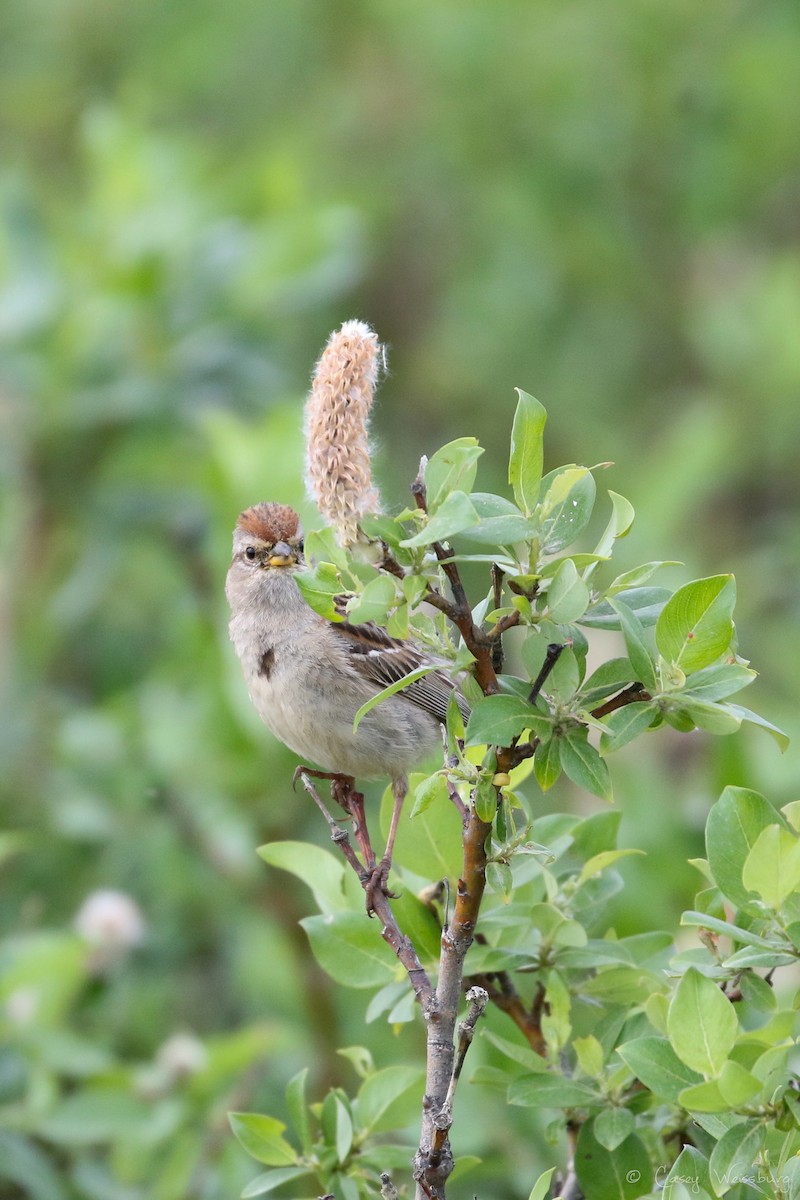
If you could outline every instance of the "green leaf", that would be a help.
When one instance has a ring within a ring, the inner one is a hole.
[[[741,718],[735,715],[727,706],[703,700],[696,700],[681,692],[676,699],[675,711],[691,720],[695,726],[716,735],[728,735],[737,731],[741,724]]]
[[[568,558],[562,561],[555,573],[547,592],[547,601],[550,619],[558,624],[569,623],[578,619],[586,610],[590,597],[589,588],[580,576],[573,561]]]
[[[442,669],[440,664],[429,664],[416,668],[400,679],[395,681],[372,696],[358,709],[354,717],[353,726],[353,733],[357,730],[362,719],[375,707],[389,697],[404,689],[417,680],[431,673]]]
[[[653,691],[656,685],[655,665],[644,627],[635,612],[618,598],[610,601],[611,606],[617,614],[624,639],[627,654],[636,677],[648,690]]]
[[[419,1109],[421,1096],[424,1090],[425,1077],[423,1070],[410,1066],[398,1065],[388,1067],[369,1076],[360,1087],[357,1099],[359,1125],[363,1131],[373,1134],[403,1127],[415,1117]]]
[[[678,1097],[679,1104],[690,1112],[711,1113],[718,1113],[730,1111],[733,1106],[723,1096],[718,1082],[714,1080],[698,1084],[683,1090]]]
[[[587,730],[579,728],[570,728],[560,740],[560,761],[565,772],[572,782],[609,802],[613,800],[613,795],[610,777],[607,765],[596,750],[588,741]]]
[[[429,907],[421,901],[413,891],[405,888],[398,898],[392,901],[392,907],[401,930],[413,943],[421,959],[425,962],[438,963],[441,946],[441,926]]]
[[[449,803],[431,805],[411,819],[410,804],[404,805],[398,828],[393,859],[398,865],[432,881],[448,878],[457,880],[463,870],[462,830],[460,817],[454,805]],[[384,839],[388,834],[394,802],[391,788],[386,788],[381,802],[380,825]],[[416,774],[410,777],[410,794],[414,794],[416,788],[427,776]]]
[[[385,623],[389,609],[395,606],[399,601],[396,582],[393,577],[383,574],[379,574],[368,582],[360,594],[348,601],[347,612],[348,621],[353,624],[360,624],[370,622]]]
[[[642,625],[647,626],[655,624],[666,603],[672,594],[668,589],[653,587],[637,587],[620,591],[615,595],[614,600],[623,602],[629,609],[635,613]],[[603,600],[590,608],[579,621],[582,626],[592,628],[621,629],[619,616],[608,600]]]
[[[602,558],[608,557],[612,550],[614,541],[625,536],[629,531],[633,523],[635,516],[634,508],[626,498],[610,490],[608,494],[612,504],[612,514],[607,526],[595,550],[595,554]]]
[[[788,823],[790,827],[796,831],[800,831],[800,801],[793,801],[781,807],[781,811]]]
[[[744,968],[762,969],[769,970],[781,966],[796,965],[798,955],[789,952],[788,947],[785,951],[774,949],[769,951],[755,947],[746,946],[724,960],[723,965],[726,969],[737,970]]]
[[[294,579],[307,604],[316,612],[330,620],[341,621],[342,617],[334,605],[334,598],[345,591],[338,569],[332,564],[327,562],[319,562],[314,569],[295,572]]]
[[[607,590],[607,596],[613,596],[623,590],[641,586],[646,582],[659,570],[664,567],[681,566],[680,562],[663,560],[648,562],[621,574],[615,578]]]
[[[681,926],[705,928],[729,937],[738,942],[770,950],[775,949],[775,945],[767,939],[725,921],[701,912],[687,911],[681,915]]]
[[[247,1200],[267,1194],[277,1189],[281,1185],[311,1174],[311,1167],[301,1166],[303,1167],[287,1167],[270,1170],[256,1177],[241,1193],[241,1200]]]
[[[384,541],[395,550],[399,547],[405,531],[401,522],[395,518],[384,514],[371,514],[360,518],[359,523],[364,533],[370,538]],[[308,541],[306,537],[306,554],[308,554]]]
[[[762,1090],[762,1082],[736,1061],[730,1060],[724,1064],[719,1080],[719,1087],[722,1094],[730,1106],[736,1108],[745,1104]]]
[[[692,674],[682,691],[685,696],[714,702],[723,699],[749,685],[757,676],[757,672],[737,663],[716,663]]]
[[[344,866],[331,853],[310,843],[290,841],[269,843],[258,848],[257,853],[267,864],[293,874],[311,889],[319,906],[324,912],[340,910],[349,907],[344,888]]]
[[[633,1114],[629,1109],[622,1107],[613,1107],[605,1109],[594,1118],[594,1135],[597,1140],[606,1150],[613,1151],[634,1131],[635,1119]]]
[[[478,522],[478,515],[468,496],[462,491],[453,491],[444,500],[436,513],[428,519],[421,530],[415,535],[402,541],[401,546],[408,548],[426,547],[433,543],[446,540],[464,531]]]
[[[363,912],[342,911],[331,915],[320,915],[303,918],[300,923],[307,933],[313,953],[322,967],[337,983],[356,988],[381,986],[395,978],[396,958],[378,935],[372,923],[367,920]]]
[[[597,1079],[602,1074],[604,1062],[604,1053],[601,1044],[594,1035],[573,1038],[573,1046],[581,1071],[592,1078]]]
[[[412,820],[435,803],[449,802],[449,793],[446,779],[440,771],[422,780],[414,791],[414,801],[410,816]]]
[[[546,410],[534,397],[517,388],[518,399],[512,429],[508,479],[519,507],[529,516],[538,502],[543,460],[543,437],[546,420]]]
[[[745,1175],[750,1174],[763,1147],[766,1137],[766,1128],[760,1123],[740,1123],[725,1132],[715,1146],[709,1161],[709,1175],[716,1195],[721,1196],[739,1183]]]
[[[640,1081],[658,1097],[672,1103],[677,1103],[678,1096],[683,1089],[702,1081],[701,1074],[686,1066],[678,1057],[667,1039],[654,1036],[646,1036],[626,1043],[618,1048],[619,1055]]]
[[[335,1108],[335,1145],[338,1162],[343,1165],[348,1157],[353,1144],[353,1125],[351,1116],[348,1109],[338,1096],[334,1096]]]
[[[687,1065],[705,1075],[717,1075],[728,1057],[736,1039],[739,1028],[735,1010],[731,1002],[714,982],[693,968],[689,968],[680,981],[671,1001],[668,1014],[668,1032],[671,1044],[679,1058]]]
[[[542,742],[537,746],[534,757],[534,770],[537,781],[542,791],[547,791],[559,778],[562,772],[559,746],[560,740],[554,736]]]
[[[790,737],[781,729],[750,710],[739,705],[729,704],[724,707],[733,714],[739,717],[739,719],[755,725],[766,730],[778,744],[783,754],[790,744]]]
[[[481,1036],[494,1046],[506,1057],[516,1064],[525,1067],[530,1071],[537,1073],[545,1073],[548,1069],[546,1061],[534,1051],[520,1042],[513,1042],[484,1028],[481,1032]]]
[[[312,1143],[312,1135],[308,1108],[306,1100],[306,1082],[309,1068],[305,1068],[290,1079],[286,1087],[286,1100],[288,1113],[304,1154],[310,1154]]]
[[[493,745],[506,746],[526,729],[530,729],[538,736],[547,736],[552,728],[549,720],[537,709],[518,696],[497,694],[485,697],[479,701],[471,711],[466,730],[466,745]]]
[[[562,470],[555,475],[541,502],[540,526],[541,530],[541,549],[544,554],[555,554],[576,540],[590,520],[596,495],[596,484],[590,471],[582,466]]]
[[[505,498],[489,493],[471,493],[469,497],[480,519],[477,525],[471,527],[464,535],[466,540],[493,545],[505,545],[529,540],[537,535],[538,527],[535,521],[527,517],[513,504]]]
[[[781,818],[774,808],[759,794],[744,788],[726,787],[718,800],[710,810],[706,826],[706,850],[710,869],[715,881],[724,895],[737,907],[759,914],[761,910],[743,882],[742,875],[745,862],[760,833],[770,825],[781,822]]]
[[[492,823],[497,811],[498,794],[490,779],[482,775],[473,791],[473,800],[476,814],[481,821],[488,824]]]
[[[581,864],[603,851],[615,849],[622,815],[619,811],[605,810],[595,813],[576,824],[572,830],[573,850]]]
[[[604,721],[607,731],[600,736],[599,752],[604,757],[626,745],[650,727],[658,711],[656,705],[652,703],[634,702],[614,711]]]
[[[778,1002],[774,990],[765,979],[751,971],[746,971],[741,975],[740,986],[744,1000],[755,1009],[768,1012],[777,1010]]]
[[[632,1200],[649,1192],[653,1184],[653,1172],[648,1152],[642,1140],[634,1132],[612,1151],[605,1148],[597,1139],[592,1122],[587,1122],[581,1128],[575,1152],[575,1169],[584,1200]]]
[[[624,857],[637,856],[644,856],[647,852],[634,848],[626,848],[622,849],[611,849],[600,852],[592,857],[585,863],[578,880],[579,885],[599,874],[608,867]]]
[[[581,697],[587,707],[593,707],[601,701],[609,697],[636,680],[636,674],[628,658],[614,658],[607,661],[594,671],[581,687]]]
[[[229,1113],[229,1119],[232,1130],[237,1139],[243,1147],[253,1158],[266,1165],[279,1167],[297,1164],[297,1155],[294,1149],[282,1135],[287,1126],[274,1118],[265,1115],[248,1113]]]
[[[554,1167],[549,1169],[539,1176],[529,1195],[528,1200],[545,1200],[549,1189],[551,1180],[556,1168]]]
[[[573,648],[568,646],[562,652],[546,681],[543,689],[544,693],[558,701],[565,704],[571,700],[580,685],[582,674],[582,666]]]
[[[784,901],[800,884],[800,838],[775,823],[762,830],[751,849],[743,866],[742,883],[749,890],[759,895],[770,908],[777,911]]]
[[[709,1175],[709,1166],[707,1158],[693,1146],[686,1144],[673,1164],[667,1177],[663,1190],[665,1196],[671,1200],[672,1194],[671,1188],[677,1183],[688,1184],[692,1195],[696,1195],[698,1189],[711,1196],[712,1190]]]
[[[602,1102],[602,1096],[594,1087],[587,1083],[570,1079],[554,1074],[543,1074],[538,1072],[519,1077],[510,1084],[508,1094],[509,1103],[521,1106],[543,1108],[562,1108],[598,1105]]]
[[[728,650],[733,636],[732,614],[736,597],[736,587],[733,575],[721,575],[694,581],[680,588],[667,603],[656,624],[656,640],[659,651],[667,660],[679,666],[687,675],[711,664]]]
[[[550,1052],[554,1055],[564,1047],[569,1040],[571,1032],[571,996],[565,980],[559,970],[551,970],[547,975],[544,1007],[541,1019],[541,1029]]]
[[[434,514],[448,495],[455,491],[470,492],[474,482],[477,469],[477,462],[483,451],[474,437],[462,437],[446,444],[431,457],[425,467],[424,477],[426,488],[428,512]]]
[[[330,527],[324,527],[318,530],[312,530],[306,533],[304,540],[304,555],[306,562],[315,566],[321,562],[332,564],[341,570],[348,570],[348,554],[338,543],[334,529]]]

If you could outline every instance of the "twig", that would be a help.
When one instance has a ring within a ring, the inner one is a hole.
[[[565,648],[565,643],[551,643],[547,647],[544,661],[528,695],[528,704],[534,705],[544,684],[554,668],[561,654]]]
[[[493,694],[499,691],[497,676],[492,662],[491,643],[486,633],[477,626],[473,620],[468,598],[456,563],[452,561],[451,554],[440,542],[433,542],[432,548],[450,587],[452,598],[451,603],[436,589],[430,586],[425,598],[446,615],[457,627],[467,647],[475,659],[475,678],[486,695]],[[422,464],[420,472],[410,488],[419,509],[427,513],[427,499]]]
[[[508,618],[501,618],[492,630],[490,636],[493,644],[491,654],[493,668],[497,674],[502,673],[504,662],[504,655],[502,641],[502,632],[509,627],[505,622]],[[491,573],[494,609],[500,609],[502,602],[502,583],[504,576],[504,570],[496,563],[492,563]]]
[[[651,696],[640,682],[634,682],[622,691],[591,711],[593,717],[600,718],[630,703],[651,701]]]
[[[559,1192],[559,1200],[583,1200],[583,1194],[578,1181],[575,1169],[575,1151],[581,1126],[579,1122],[569,1120],[566,1127],[569,1155],[565,1178]]]
[[[430,979],[421,963],[411,940],[402,933],[390,906],[388,897],[382,889],[376,888],[372,897],[373,911],[382,923],[381,935],[393,951],[408,974],[411,985],[425,1013],[433,1003],[435,995]],[[341,849],[346,859],[365,888],[371,877],[359,861],[350,841],[348,833],[335,820],[320,797],[315,787],[307,775],[301,771],[299,775],[305,789],[312,797],[325,818],[331,830],[331,838]]]
[[[497,747],[497,768],[499,772],[509,772],[522,761],[533,756],[539,743],[539,738],[532,738],[527,744],[519,745],[519,734],[512,739],[508,747]],[[552,671],[565,646],[558,643],[552,643],[548,645],[544,661],[528,695],[528,701],[532,706],[537,699],[546,680]]]
[[[520,619],[520,615],[519,611],[515,609],[512,613],[507,614],[498,620],[497,622],[486,635],[490,642],[495,643],[499,642],[501,635],[509,629],[518,626]]]
[[[384,1172],[380,1174],[381,1187],[380,1194],[383,1200],[398,1200],[398,1192],[388,1172]]]
[[[342,851],[344,856],[359,878],[362,885],[368,881],[369,873],[361,864],[353,848],[348,834],[335,819],[325,805],[308,775],[302,770],[297,773],[306,791],[316,803],[331,830],[331,839]]]
[[[523,1035],[530,1046],[538,1055],[545,1057],[547,1049],[541,1026],[544,996],[544,989],[540,984],[530,1012],[526,1007],[513,984],[508,973],[504,971],[488,974],[479,974],[471,977],[486,990],[492,1003],[512,1020]]]
[[[390,548],[386,542],[381,539],[382,558],[377,564],[378,568],[384,570],[389,573],[400,579],[405,579],[406,573],[403,568],[397,561],[392,553]]]
[[[458,1044],[449,1085],[442,1107],[434,1118],[434,1138],[430,1156],[431,1161],[443,1150],[452,1121],[452,1111],[455,1092],[460,1077],[467,1052],[472,1042],[476,1023],[485,1010],[489,997],[485,989],[475,985],[467,991],[468,1013],[458,1027]]]

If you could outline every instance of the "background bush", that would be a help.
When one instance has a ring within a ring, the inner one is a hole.
[[[683,558],[682,578],[732,569],[738,577],[740,643],[762,674],[746,702],[793,733],[797,693],[797,471],[800,287],[800,162],[796,134],[800,24],[791,0],[756,5],[508,2],[378,4],[377,0],[124,4],[115,0],[6,0],[0,39],[0,214],[0,459],[4,471],[2,628],[3,890],[2,1006],[9,1048],[0,1062],[1,1146],[12,1195],[117,1199],[231,1196],[253,1173],[224,1123],[230,1107],[281,1111],[283,1083],[315,1052],[315,1089],[354,1078],[334,1047],[366,1040],[377,1061],[397,1052],[391,1033],[317,972],[297,923],[309,901],[256,859],[255,845],[281,837],[328,837],[311,806],[288,787],[294,759],[267,736],[250,710],[228,642],[222,585],[235,513],[262,497],[301,503],[301,407],[311,366],[330,329],[353,314],[371,321],[392,350],[375,422],[384,497],[401,508],[420,454],[467,432],[487,447],[480,478],[487,491],[501,486],[515,384],[540,395],[549,409],[548,464],[616,460],[607,484],[633,499],[639,519],[618,559]],[[728,739],[661,737],[654,751],[624,750],[616,766],[622,842],[651,852],[624,865],[627,888],[615,907],[620,934],[671,925],[696,885],[685,858],[700,851],[704,815],[723,784],[750,784],[779,804],[795,799],[796,748],[782,758],[757,730]],[[486,1156],[482,1186],[493,1195],[521,1195],[548,1157],[526,1113],[510,1112],[481,1091],[460,1094],[471,1148]],[[147,925],[143,941],[102,970],[72,926],[84,898],[103,887],[130,893]],[[200,1055],[178,1071],[161,1047],[179,1031],[199,1039]],[[589,813],[597,802],[559,782],[547,803]]]

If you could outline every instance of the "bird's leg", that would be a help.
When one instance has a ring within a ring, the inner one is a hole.
[[[363,855],[366,871],[371,874],[375,868],[375,857],[368,831],[365,812],[364,795],[355,788],[355,780],[348,776],[340,776],[331,780],[331,794],[336,801],[353,820],[353,832]]]
[[[377,865],[373,864],[370,878],[364,885],[367,898],[367,911],[371,916],[374,911],[373,897],[377,890],[392,898],[396,898],[395,894],[391,893],[387,886],[389,873],[391,866],[394,846],[402,808],[408,789],[408,782],[406,776],[401,776],[392,780],[392,789],[394,800],[391,822],[385,850],[382,859]]]
[[[294,771],[293,787],[299,778],[305,777],[329,780],[333,799],[353,821],[353,833],[361,850],[367,875],[371,875],[376,868],[374,851],[371,846],[366,820],[363,794],[357,791],[354,777],[342,773],[322,771],[301,766]]]

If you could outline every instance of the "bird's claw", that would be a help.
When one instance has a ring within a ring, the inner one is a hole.
[[[388,878],[391,862],[384,858],[368,871],[363,881],[363,885],[366,896],[366,907],[367,915],[371,917],[376,914],[375,901],[376,896],[382,895],[389,899],[396,899],[400,896],[388,889]]]

